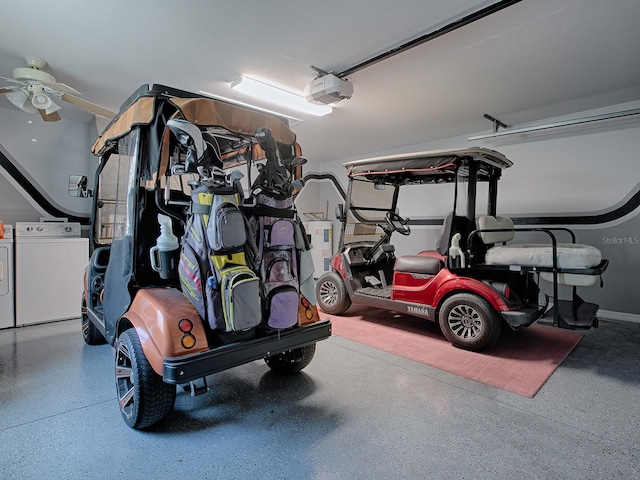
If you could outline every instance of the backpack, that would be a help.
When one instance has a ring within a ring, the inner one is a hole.
[[[216,253],[237,251],[244,248],[247,239],[245,228],[245,221],[244,216],[238,208],[238,199],[234,188],[217,191],[213,198],[211,206],[211,212],[207,227],[207,238],[211,249]]]
[[[204,181],[191,193],[192,203],[183,238],[178,271],[183,294],[189,299],[205,322],[216,333],[254,332],[261,319],[260,284],[259,278],[247,264],[247,259],[256,258],[255,245],[252,238],[247,235],[248,223],[238,207],[240,195],[237,185],[218,181]]]

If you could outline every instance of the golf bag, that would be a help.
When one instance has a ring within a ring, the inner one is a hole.
[[[224,340],[226,334],[232,342],[239,339],[237,334],[242,333],[242,339],[251,337],[261,319],[260,282],[253,270],[247,265],[247,259],[256,258],[255,246],[246,219],[238,208],[242,194],[238,183],[205,180],[191,192],[192,203],[183,240],[178,270],[183,293],[191,302],[210,328]]]
[[[300,241],[300,236],[304,236],[302,225],[297,217],[292,196],[294,189],[304,184],[299,180],[293,180],[293,169],[306,161],[301,158],[283,160],[276,142],[273,138],[270,130],[265,128],[256,131],[256,138],[267,159],[252,187],[252,192],[255,198],[255,205],[252,211],[252,219],[256,231],[260,262],[259,272],[262,285],[263,320],[266,327],[277,329],[289,328],[298,324],[300,297],[300,274],[298,258],[298,248],[304,248]]]
[[[299,280],[295,239],[294,210],[283,208],[281,214],[277,217],[261,215],[257,216],[259,225],[258,242],[258,247],[261,259],[259,272],[262,283],[263,317],[267,325],[272,328],[288,328],[296,325],[299,299]],[[264,195],[258,195],[258,201],[265,201]],[[255,211],[260,214],[261,209],[259,205]]]

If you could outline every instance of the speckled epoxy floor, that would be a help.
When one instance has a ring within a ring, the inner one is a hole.
[[[113,349],[109,346],[89,347],[83,343],[78,320],[0,331],[0,478],[39,479],[119,478],[140,479],[416,479],[479,478],[502,479],[623,479],[640,478],[640,324],[602,321],[600,329],[590,331],[533,399],[512,394],[338,337],[320,342],[314,360],[299,376],[287,377],[274,376],[261,360],[209,377],[210,392],[197,398],[179,392],[174,413],[163,423],[145,433],[126,428],[117,408],[113,375]]]

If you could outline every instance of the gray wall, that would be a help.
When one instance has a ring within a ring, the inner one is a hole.
[[[96,123],[62,119],[57,122],[45,122],[37,115],[29,114],[13,109],[0,108],[0,146],[6,154],[16,161],[21,171],[60,209],[71,214],[87,214],[90,209],[90,200],[69,197],[67,190],[69,174],[87,175],[92,185],[97,159],[90,153],[90,147],[97,136]],[[36,221],[47,214],[42,212],[24,196],[24,192],[13,183],[4,170],[0,168],[0,219],[7,223],[14,223],[18,221]]]
[[[615,125],[603,123],[585,128],[550,131],[542,134],[469,142],[466,137],[488,132],[471,133],[467,136],[446,139],[367,155],[372,156],[394,153],[476,145],[494,149],[503,153],[514,162],[514,166],[505,172],[499,186],[498,214],[515,217],[522,216],[535,217],[590,214],[607,212],[622,204],[640,188],[640,127],[637,116],[633,122]],[[579,289],[584,299],[600,304],[602,316],[640,322],[640,303],[636,298],[638,291],[637,273],[640,269],[640,208],[614,222],[595,225],[571,225],[579,242],[597,246],[610,261],[610,267],[604,275],[604,288],[594,287]],[[452,207],[452,194],[439,186],[412,187],[410,195],[400,198],[400,213],[407,217],[428,217],[441,218]],[[411,237],[394,236],[393,242],[399,255],[416,253],[421,250],[434,248],[439,227],[413,227]],[[360,157],[354,157],[335,162],[314,164],[312,158],[304,172],[330,172],[335,174],[346,190],[346,176],[342,162]],[[640,101],[598,110],[576,113],[569,118],[577,118],[640,107]],[[336,190],[327,182],[317,182],[331,198]],[[325,195],[321,194],[316,208],[324,210]],[[562,119],[540,119],[536,125]],[[334,240],[338,237],[334,220]]]

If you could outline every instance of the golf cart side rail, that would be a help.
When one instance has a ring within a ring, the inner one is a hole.
[[[163,381],[170,384],[182,384],[256,360],[297,348],[310,345],[327,338],[331,335],[331,324],[328,319],[314,324],[242,342],[225,345],[202,352],[164,360],[163,369]]]

